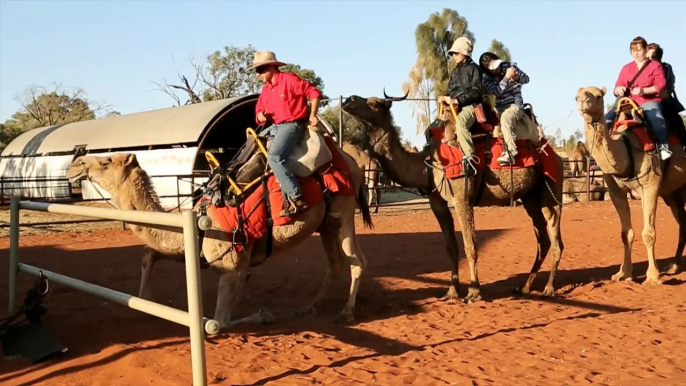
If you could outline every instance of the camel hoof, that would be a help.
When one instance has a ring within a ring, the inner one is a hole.
[[[632,281],[632,275],[633,274],[620,271],[616,274],[612,276],[612,281]]]
[[[297,310],[296,312],[296,316],[300,317],[309,316],[316,316],[318,312],[317,307],[313,306],[303,309]]]
[[[482,298],[479,292],[471,292],[464,298],[463,302],[467,304],[471,304],[482,300]]]
[[[645,281],[644,280],[643,285],[660,285],[662,284],[662,280],[658,277],[660,276],[656,276],[652,277],[647,277]]]
[[[261,318],[261,323],[265,325],[272,325],[276,323],[276,319],[275,317],[269,310],[265,309],[259,309],[259,314]]]
[[[349,323],[353,321],[354,319],[353,313],[353,309],[348,307],[346,307],[336,319],[335,322],[337,324]]]
[[[676,263],[672,263],[669,268],[666,272],[666,273],[671,275],[675,275],[681,272],[682,270],[680,265]]]
[[[549,287],[547,285],[542,293],[542,297],[547,298],[554,298],[555,296],[555,291],[554,287]]]
[[[451,286],[448,291],[444,296],[439,299],[441,301],[447,301],[451,303],[453,303],[459,299],[458,291],[454,288],[456,287]]]

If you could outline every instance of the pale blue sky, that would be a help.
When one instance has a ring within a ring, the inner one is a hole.
[[[31,84],[44,85],[57,81],[66,87],[82,87],[93,100],[105,101],[124,114],[170,106],[173,100],[154,89],[153,81],[174,80],[178,71],[189,73],[188,58],[200,56],[229,45],[245,46],[252,43],[256,48],[275,51],[279,59],[313,69],[323,78],[327,95],[381,95],[384,85],[390,94],[398,94],[416,57],[414,28],[431,14],[446,7],[454,9],[467,19],[476,39],[474,55],[477,59],[495,37],[503,41],[518,64],[531,78],[530,84],[523,87],[524,100],[531,104],[551,135],[574,108],[574,95],[579,87],[593,85],[611,88],[622,65],[630,61],[629,42],[638,35],[661,45],[665,51],[664,60],[673,65],[677,79],[677,93],[686,101],[686,2],[682,1],[510,1],[396,1],[273,1],[269,2],[249,1],[16,1],[0,0],[0,121],[7,119],[20,107],[12,98]],[[393,112],[406,137],[414,143],[421,141],[406,103],[394,105]],[[581,117],[574,111],[562,128],[568,134],[581,127]]]

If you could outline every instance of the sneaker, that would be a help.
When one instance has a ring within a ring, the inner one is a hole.
[[[507,165],[514,164],[514,157],[507,152],[508,151],[503,151],[503,152],[500,157],[497,158],[497,162],[498,161],[500,165]]]
[[[659,149],[661,150],[659,152],[661,160],[666,160],[670,158],[672,154],[667,145],[660,145]]]
[[[281,217],[288,217],[291,215],[302,212],[308,209],[308,204],[301,198],[299,197],[294,199],[292,198],[288,198],[288,209],[283,209],[280,214]]]

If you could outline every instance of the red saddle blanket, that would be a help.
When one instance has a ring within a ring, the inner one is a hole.
[[[527,140],[516,140],[518,153],[515,157],[515,162],[512,166],[513,169],[532,168],[539,164],[544,174],[557,183],[559,176],[559,171],[553,148],[547,145],[547,141],[543,138],[539,149],[534,149]],[[440,142],[444,135],[443,127],[436,127],[431,129],[431,138],[438,143],[437,154],[449,180],[463,177],[463,156],[460,149]],[[478,159],[475,165],[478,172],[483,172],[486,166],[486,151],[490,150],[491,154],[488,166],[489,170],[510,169],[509,165],[501,166],[496,159],[503,153],[503,141],[499,138],[490,138],[485,141],[475,143],[475,153]]]
[[[227,232],[231,241],[235,238],[237,242],[234,247],[241,251],[241,245],[249,244],[262,237],[267,232],[267,209],[265,204],[263,183],[258,185],[238,207],[217,207],[210,205],[207,212],[218,222],[218,227]],[[319,168],[317,172],[322,175],[324,187],[328,192],[346,195],[354,194],[354,186],[350,177],[350,170],[343,156],[339,152],[331,137],[324,136],[326,143],[332,153],[333,157],[331,161]],[[283,225],[295,219],[304,212],[287,217],[280,216],[284,204],[282,192],[279,183],[272,173],[267,179],[267,186],[273,226]],[[318,181],[312,175],[304,178],[297,177],[303,193],[303,198],[308,204],[308,208],[314,207],[324,199],[324,193]],[[239,209],[243,220],[243,230],[238,229],[238,213]]]
[[[645,152],[650,152],[656,150],[656,145],[651,139],[647,130],[640,121],[632,119],[626,120],[619,120],[614,123],[612,131],[616,133],[611,134],[613,139],[619,139],[621,133],[617,131],[620,128],[626,126],[631,128],[627,131],[633,132],[640,143]],[[677,135],[670,134],[668,137],[668,143],[671,145],[680,145],[681,143]]]

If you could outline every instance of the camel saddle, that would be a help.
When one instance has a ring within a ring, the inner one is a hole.
[[[657,138],[655,132],[644,117],[642,110],[638,111],[633,109],[631,105],[625,105],[620,108],[620,112],[611,127],[610,134],[613,139],[621,139],[628,142],[626,135],[629,133],[633,133],[639,142],[644,152],[649,153],[657,152]],[[668,127],[668,143],[671,145],[680,145],[685,146],[678,135]],[[626,142],[629,147],[630,143]]]

